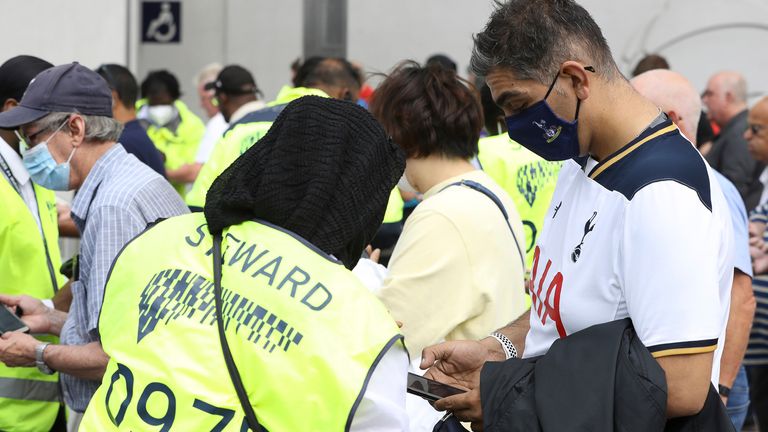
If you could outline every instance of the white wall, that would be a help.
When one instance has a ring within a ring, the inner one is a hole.
[[[127,46],[128,10],[126,0],[75,0],[67,1],[45,0],[0,0],[0,8],[3,12],[3,22],[0,26],[0,64],[11,57],[21,54],[35,55],[55,64],[60,64],[77,61],[86,66],[94,68],[105,62],[127,63]]]
[[[472,49],[472,34],[481,31],[493,9],[491,0],[405,0],[371,1],[349,0],[348,11],[348,57],[363,64],[366,70],[376,72],[387,72],[398,62],[405,59],[410,59],[423,63],[431,54],[444,53],[457,62],[460,75],[465,75]]]
[[[615,1],[593,0],[582,0],[584,6],[591,12],[602,29],[622,70],[629,75],[638,60],[646,53],[657,52],[667,58],[672,68],[689,78],[697,88],[703,91],[710,76],[719,70],[730,69],[742,72],[746,77],[752,102],[760,95],[768,93],[768,77],[764,72],[768,67],[768,57],[764,53],[763,47],[768,46],[768,4],[759,0],[648,0],[641,2],[626,0]],[[677,38],[683,39],[674,43]]]

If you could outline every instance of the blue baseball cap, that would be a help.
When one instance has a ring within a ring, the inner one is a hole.
[[[52,112],[69,112],[87,115],[112,117],[112,93],[107,83],[100,75],[76,62],[53,67],[38,74],[29,84],[18,106],[5,112],[0,113],[0,128],[11,129],[37,121]]]

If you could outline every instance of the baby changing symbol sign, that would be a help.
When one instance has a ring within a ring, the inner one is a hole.
[[[178,43],[181,39],[181,2],[177,1],[146,1],[142,3],[142,41],[152,43]]]

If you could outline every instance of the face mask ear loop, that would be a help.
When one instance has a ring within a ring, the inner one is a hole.
[[[66,163],[70,163],[71,159],[72,159],[74,154],[77,149],[77,147],[73,147],[73,149],[68,158],[66,162]]]
[[[574,121],[576,121],[578,119],[580,107],[581,101],[582,100],[577,97],[577,102],[575,116]]]

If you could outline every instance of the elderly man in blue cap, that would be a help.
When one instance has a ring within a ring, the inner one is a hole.
[[[73,299],[69,313],[56,310],[29,296],[0,296],[0,302],[19,311],[31,333],[60,335],[60,344],[43,343],[25,333],[9,332],[0,337],[0,361],[11,367],[35,366],[44,373],[60,372],[65,401],[74,414],[70,416],[70,430],[76,430],[78,422],[103,375],[108,359],[102,348],[97,328],[105,284],[111,263],[121,248],[151,222],[188,212],[186,206],[167,181],[125,151],[117,141],[122,128],[112,117],[112,97],[108,85],[98,74],[76,63],[51,68],[42,72],[31,81],[18,107],[0,114],[0,128],[17,129],[22,139],[22,160],[31,177],[37,184],[53,190],[79,190],[72,207],[72,215],[82,238],[77,279],[72,285]]]

